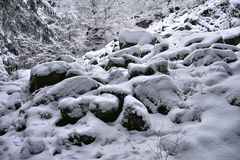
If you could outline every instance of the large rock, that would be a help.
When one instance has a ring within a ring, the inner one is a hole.
[[[136,99],[130,95],[124,99],[124,110],[122,122],[121,121],[123,128],[124,126],[127,130],[132,131],[130,130],[144,131],[148,130],[150,127],[150,123],[148,117],[147,119],[148,112],[145,106],[140,102]]]
[[[48,103],[55,101],[57,101],[65,97],[78,97],[78,96],[95,89],[99,87],[99,83],[91,78],[84,76],[78,76],[70,78],[69,78],[62,81],[58,83],[51,88],[45,89],[47,90],[42,90],[36,94],[34,98],[33,99],[33,105],[43,104]]]
[[[55,59],[57,60],[55,61],[63,61],[69,63],[75,62],[76,60],[73,56],[69,55],[61,55]]]
[[[89,108],[92,113],[98,118],[105,122],[111,122],[115,121],[118,117],[122,110],[122,108],[123,107],[119,106],[119,99],[115,96],[111,94],[107,94],[107,93],[99,96],[93,97],[90,96],[88,100],[89,100],[90,103]]]
[[[30,139],[28,141],[27,139],[23,146],[21,150],[20,155],[21,159],[27,159],[34,155],[40,154],[41,153],[45,150],[46,146],[44,142],[42,140]]]
[[[107,94],[98,95],[98,96],[94,95],[90,95],[82,96],[78,98],[66,98],[59,102],[59,107],[61,115],[61,120],[57,122],[57,126],[62,126],[70,123],[73,124],[75,123],[84,116],[85,116],[88,111],[90,111],[98,118],[105,122],[111,122],[115,121],[118,117],[122,110],[122,109],[119,105],[119,101],[117,97],[113,95],[109,94],[105,93]]]
[[[88,145],[94,142],[96,138],[88,135],[82,134],[75,132],[73,132],[69,134],[68,139],[69,142],[74,145],[81,146],[84,144],[84,145]]]
[[[127,48],[138,44],[141,45],[148,44],[152,44],[159,43],[159,41],[155,35],[151,33],[144,30],[135,31],[131,30],[126,30],[122,32],[121,32],[119,36],[119,43],[120,49]]]
[[[43,87],[52,85],[57,83],[65,79],[66,78],[66,74],[70,67],[66,62],[61,61],[55,62],[55,61],[53,62],[49,62],[37,65],[36,66],[32,68],[31,72],[30,83],[29,81],[30,88],[30,92],[33,92]]]
[[[61,117],[56,123],[57,126],[64,126],[68,124],[73,124],[77,122],[80,119],[85,116],[89,109],[89,107],[88,103],[80,102],[79,103],[79,99],[76,99],[72,97],[69,97],[64,99],[59,102],[58,107],[60,111],[61,115]]]
[[[221,31],[221,35],[223,36],[224,43],[232,45],[236,45],[240,44],[240,27],[234,27],[236,28],[232,28],[227,30]]]
[[[130,63],[128,67],[129,77],[130,79],[134,77],[141,76],[146,75],[144,76],[151,75],[152,75],[156,72],[148,65],[142,64],[138,64]]]
[[[151,78],[146,81],[138,83],[134,85],[134,93],[135,97],[141,101],[147,108],[150,113],[160,113],[166,115],[172,109],[170,108],[179,107],[183,104],[181,104],[182,100],[180,91],[179,90],[175,85],[169,76],[161,75],[163,76],[159,76]]]
[[[206,66],[210,65],[215,62],[222,61],[224,61],[228,63],[233,62],[237,60],[237,55],[231,50],[225,50],[219,49],[207,48],[205,49],[198,49],[193,52],[185,58],[183,64],[186,66],[192,65],[192,64],[196,66],[202,66],[202,65]]]

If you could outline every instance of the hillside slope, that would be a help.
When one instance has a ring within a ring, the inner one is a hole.
[[[109,160],[153,160],[240,160],[240,97],[239,93],[240,87],[240,38],[239,13],[233,10],[239,7],[238,1],[231,0],[229,4],[211,0],[207,1],[199,1],[195,7],[192,3],[181,4],[176,8],[177,0],[170,2],[165,16],[160,19],[153,19],[152,23],[144,29],[135,26],[131,29],[119,28],[120,32],[115,39],[99,50],[89,51],[82,57],[66,54],[48,54],[37,50],[39,55],[30,58],[36,60],[26,67],[18,68],[17,63],[25,64],[27,61],[22,61],[6,47],[2,49],[0,60],[0,160],[16,160],[20,159],[37,160],[47,159],[58,160],[92,160],[96,159]],[[142,21],[151,20],[154,10],[139,14],[137,18],[131,23],[135,24]],[[231,6],[232,14],[223,12],[224,5]],[[30,48],[35,46],[35,41],[26,45]],[[57,51],[52,49],[53,45],[49,48],[49,52]],[[226,16],[230,16],[231,21],[226,21]],[[192,7],[189,11],[184,7]]]

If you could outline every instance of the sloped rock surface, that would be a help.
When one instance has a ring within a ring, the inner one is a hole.
[[[132,130],[143,131],[147,131],[150,127],[149,119],[147,118],[147,114],[148,114],[147,110],[143,104],[133,97],[131,96],[127,96],[124,100],[124,109],[122,122],[121,122],[123,126],[124,127],[128,130],[130,131]]]
[[[52,85],[57,83],[65,79],[66,78],[66,74],[70,67],[66,62],[60,61],[58,62],[49,62],[41,64],[38,65],[32,68],[31,73],[30,84],[29,82],[30,88],[30,92],[33,92],[38,89],[43,87]]]

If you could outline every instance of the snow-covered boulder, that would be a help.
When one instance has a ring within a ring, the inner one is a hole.
[[[121,82],[127,81],[128,79],[128,73],[126,69],[113,67],[113,69],[112,67],[109,71],[109,84],[117,84]]]
[[[143,75],[152,75],[156,72],[148,65],[142,64],[138,64],[130,63],[128,67],[129,76],[130,80],[131,78]]]
[[[135,31],[133,30],[125,30],[119,34],[119,43],[120,49],[127,48],[138,44],[141,45],[148,44],[152,44],[159,43],[159,39],[153,34],[144,30]]]
[[[1,123],[0,124],[0,136],[1,136],[7,133],[9,129],[9,125]]]
[[[213,44],[216,43],[223,43],[223,39],[221,35],[217,32],[207,32],[205,33],[196,33],[189,36],[183,37],[182,39],[178,45],[178,47],[187,47],[191,49],[192,51],[196,49],[199,49],[209,47]]]
[[[35,105],[57,101],[65,97],[78,97],[78,96],[95,89],[99,87],[99,83],[91,78],[84,76],[77,76],[75,77],[69,78],[62,81],[53,86],[54,87],[44,89],[39,92],[34,96],[33,101],[33,105]]]
[[[110,57],[122,57],[123,54],[133,55],[139,57],[141,55],[141,51],[140,46],[132,46],[130,47],[121,49],[121,50],[114,52],[110,54]]]
[[[27,120],[22,118],[21,119],[15,120],[12,125],[13,125],[16,131],[19,132],[20,132],[26,129],[27,125],[26,122],[27,124]]]
[[[133,96],[129,95],[130,96],[125,97],[124,102],[124,109],[123,113],[122,126],[126,128],[127,130],[132,131],[130,130],[144,131],[148,130],[150,127],[150,122],[147,115],[148,115],[148,112],[145,106],[135,98]]]
[[[149,64],[138,64],[130,63],[128,66],[129,77],[131,80],[131,78],[143,75],[152,75],[156,73],[157,72],[165,74],[168,74],[168,62],[165,60],[159,60],[155,61],[154,63],[154,61]]]
[[[239,81],[240,76],[239,75],[236,75],[232,76],[218,84],[213,86],[212,87],[208,89],[208,91],[216,95],[220,96],[220,95],[225,98],[228,102],[230,104],[234,106],[239,106],[240,108],[240,96],[239,92],[240,88]]]
[[[69,134],[67,139],[71,144],[79,146],[82,146],[83,144],[86,145],[90,144],[94,142],[96,138],[88,135],[81,134],[76,132],[73,132]]]
[[[217,49],[208,48],[204,49],[200,49],[196,50],[189,55],[185,58],[183,63],[185,66],[189,66],[189,65],[193,64],[196,66],[200,66],[202,65],[207,66],[215,62],[219,61],[223,61],[227,62],[227,63],[236,61],[237,60],[237,56],[233,51],[229,50],[223,50]]]
[[[98,118],[105,122],[111,122],[115,121],[118,117],[121,111],[122,111],[122,107],[120,106],[119,105],[119,99],[115,96],[111,94],[101,94],[103,95],[95,96],[90,96],[87,98],[90,103],[89,104],[89,110]]]
[[[74,56],[68,55],[61,55],[55,59],[57,60],[55,61],[64,61],[68,63],[71,63],[76,61],[76,58],[72,57]]]
[[[215,44],[212,44],[210,48],[218,49],[227,50],[233,50],[231,51],[236,52],[240,51],[240,48],[236,46],[227,44],[217,43],[213,43]]]
[[[166,115],[172,108],[177,107],[185,107],[182,103],[181,93],[169,76],[168,76],[163,75],[151,78],[144,82],[137,83],[135,84],[134,93],[135,97],[141,101],[147,108],[150,113],[160,113]]]
[[[26,140],[22,147],[21,152],[20,150],[20,155],[21,159],[27,159],[33,156],[34,155],[36,155],[41,153],[46,149],[46,145],[45,144],[42,140],[33,139],[29,139],[27,140]]]
[[[171,111],[170,117],[173,122],[178,124],[186,122],[196,121],[201,122],[201,117],[203,112],[204,113],[206,109],[205,108],[195,107],[196,108],[184,109],[177,109],[172,112]]]
[[[169,66],[168,61],[164,60],[157,60],[152,62],[151,62],[149,66],[149,67],[155,71],[155,72],[159,72],[164,74],[168,74],[169,70],[168,72],[168,64]]]
[[[79,100],[72,97],[68,97],[60,101],[58,105],[58,109],[60,110],[61,116],[61,117],[56,123],[57,126],[64,126],[68,124],[72,124],[76,123],[79,119],[85,116],[89,109],[88,103],[80,102],[79,101]]]
[[[74,99],[76,98],[66,98],[59,102],[59,107],[61,114],[61,121],[60,121],[56,124],[58,125],[70,123],[74,123],[78,120],[85,116],[88,111],[90,111],[98,118],[105,122],[111,122],[115,121],[118,117],[122,109],[119,105],[119,101],[117,97],[113,95],[109,94],[103,94],[98,96],[94,95],[84,96]]]
[[[136,57],[141,58],[145,56],[150,53],[154,46],[151,44],[146,44],[144,45],[137,45],[127,48],[122,49],[118,51],[114,52],[110,54],[110,57],[122,57],[124,55],[131,55]]]
[[[70,67],[66,62],[62,61],[56,61],[52,62],[49,62],[37,65],[36,66],[32,68],[31,72],[30,83],[29,81],[30,88],[30,92],[33,92],[38,89],[43,87],[55,84],[65,79],[66,78],[66,74]]]
[[[155,55],[161,52],[165,51],[169,49],[169,44],[167,43],[160,43],[155,45],[154,44],[153,54]]]
[[[125,59],[121,57],[111,57],[109,60],[107,65],[106,68],[109,69],[113,67],[116,67],[127,68],[127,64],[125,63]]]
[[[224,30],[220,32],[223,37],[224,41],[224,43],[232,45],[236,45],[240,44],[240,27],[234,27],[236,28],[227,29],[229,30]]]

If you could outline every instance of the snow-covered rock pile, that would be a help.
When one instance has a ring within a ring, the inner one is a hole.
[[[230,159],[239,160],[240,128],[240,100],[238,91],[240,90],[239,80],[240,52],[240,27],[231,29],[222,31],[201,33],[190,36],[186,36],[180,41],[174,45],[168,39],[146,31],[127,31],[120,33],[119,42],[112,42],[101,50],[89,52],[81,59],[76,59],[72,57],[62,57],[55,61],[40,64],[33,67],[31,71],[20,71],[12,81],[0,83],[0,159],[73,159],[153,159],[161,155],[170,159],[197,159],[221,160]]]

